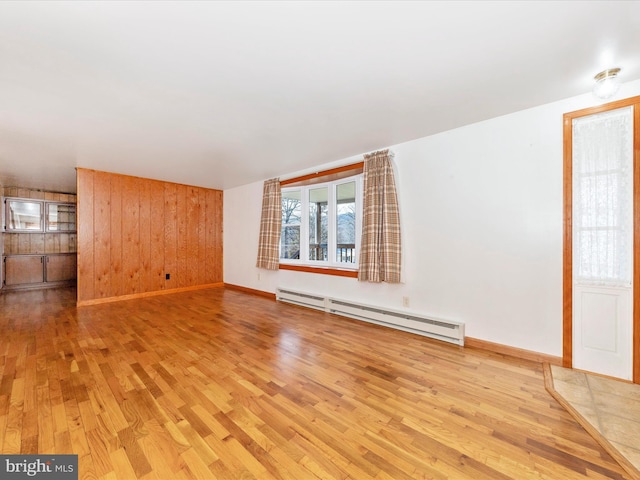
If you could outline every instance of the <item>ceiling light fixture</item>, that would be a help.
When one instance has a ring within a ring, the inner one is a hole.
[[[616,94],[620,86],[620,82],[617,76],[621,69],[619,68],[610,68],[612,69],[607,69],[597,74],[594,78],[596,83],[593,88],[593,94],[600,99],[607,99]]]

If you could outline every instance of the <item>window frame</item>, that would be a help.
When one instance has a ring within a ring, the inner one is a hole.
[[[283,270],[290,270],[357,278],[358,274],[358,260],[360,243],[363,207],[362,203],[363,187],[363,170],[364,162],[357,163],[325,171],[281,181],[282,192],[296,190],[300,190],[302,216],[300,226],[300,259],[279,259],[279,268]],[[355,233],[356,237],[355,246],[356,252],[354,262],[348,263],[335,261],[337,245],[337,213],[336,190],[338,186],[355,181],[356,217]],[[327,243],[328,253],[328,261],[309,260],[309,246],[308,229],[309,213],[308,192],[313,189],[322,188],[328,186],[328,218],[329,234]]]

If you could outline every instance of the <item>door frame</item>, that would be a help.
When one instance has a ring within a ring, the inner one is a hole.
[[[633,144],[633,236],[633,318],[632,322],[633,338],[632,355],[633,383],[640,384],[640,163],[640,96],[637,96],[563,114],[563,166],[564,170],[563,177],[564,216],[563,229],[563,350],[562,365],[567,368],[572,368],[573,342],[573,300],[572,211],[572,181],[572,123],[573,119],[594,114],[626,107],[633,106],[634,135]]]

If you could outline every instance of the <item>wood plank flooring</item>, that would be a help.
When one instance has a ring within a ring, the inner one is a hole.
[[[545,390],[541,365],[472,349],[465,349],[417,336],[311,310],[276,303],[268,299],[220,288],[75,308],[75,289],[7,292],[0,295],[0,452],[4,454],[33,453],[78,453],[81,479],[297,479],[492,479],[628,479],[620,467]]]

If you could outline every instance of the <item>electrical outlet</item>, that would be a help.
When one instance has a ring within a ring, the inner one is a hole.
[[[165,279],[168,280],[170,280],[170,274],[168,273],[165,274]]]
[[[410,301],[409,296],[403,296],[402,299],[402,303],[403,307],[409,307],[410,305]]]
[[[257,279],[259,282],[261,278],[261,274],[259,272],[257,275]]]

